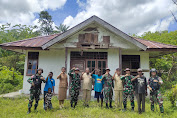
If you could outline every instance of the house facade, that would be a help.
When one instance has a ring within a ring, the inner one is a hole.
[[[102,74],[106,73],[105,72],[105,68],[108,67],[112,70],[109,72],[113,75],[116,68],[122,68],[122,70],[128,67],[130,68],[133,75],[136,75],[136,71],[138,68],[142,68],[144,74],[148,79],[149,75],[149,58],[158,56],[170,53],[177,51],[177,46],[164,44],[155,42],[132,37],[128,35],[96,16],[93,16],[79,24],[65,32],[61,34],[53,34],[53,35],[37,37],[9,43],[0,44],[1,48],[18,52],[26,54],[25,61],[24,70],[23,89],[23,93],[29,94],[30,84],[26,82],[28,78],[36,73],[37,68],[43,68],[44,70],[43,76],[47,77],[48,73],[52,71],[54,74],[53,78],[54,78],[56,82],[55,93],[58,93],[59,80],[56,79],[60,73],[62,67],[66,67],[68,73],[71,68],[75,67],[79,68],[82,73],[87,66],[91,70],[97,68],[101,70]],[[44,89],[44,83],[41,88]],[[69,76],[67,81],[70,81]],[[124,71],[121,72],[124,73]]]

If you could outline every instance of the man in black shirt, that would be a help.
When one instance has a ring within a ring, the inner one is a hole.
[[[41,69],[38,69],[36,74],[30,77],[27,81],[28,82],[31,84],[30,93],[30,95],[28,107],[28,115],[31,111],[31,109],[33,101],[35,98],[35,102],[36,102],[34,106],[35,108],[34,107],[35,111],[37,108],[40,95],[41,91],[41,85],[43,81],[45,84],[45,79],[44,78],[41,74],[43,73],[43,69],[39,68]]]
[[[146,78],[142,73],[142,69],[139,68],[137,71],[138,73],[139,74],[130,81],[134,81],[136,85],[136,90],[137,98],[138,106],[138,110],[139,114],[142,114],[140,113],[145,112],[145,97],[147,93],[147,83]],[[141,105],[142,103],[142,107],[141,109]]]

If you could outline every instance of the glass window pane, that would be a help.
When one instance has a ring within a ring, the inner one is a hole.
[[[92,67],[95,67],[95,61],[92,61]]]
[[[28,65],[28,69],[32,69],[32,65]]]
[[[103,61],[103,68],[106,68],[106,61]]]
[[[91,61],[88,61],[87,64],[88,67],[91,67]]]
[[[32,73],[31,69],[28,69],[27,74],[31,74]]]
[[[32,75],[34,75],[35,74],[35,70],[33,69],[32,71]]]
[[[34,60],[33,63],[32,69],[36,69],[37,64],[37,60]]]
[[[98,68],[101,68],[101,61],[98,61]]]

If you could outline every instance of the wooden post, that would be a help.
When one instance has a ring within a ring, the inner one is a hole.
[[[68,49],[69,48],[65,47],[65,67],[67,71],[67,59],[68,53]]]
[[[122,51],[121,48],[119,48],[119,67],[122,70]],[[121,72],[122,72],[122,71]],[[122,74],[122,73],[121,73]]]

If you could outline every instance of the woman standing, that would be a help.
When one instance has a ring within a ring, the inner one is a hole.
[[[64,103],[64,99],[65,101],[67,94],[66,96],[67,92],[68,84],[67,74],[65,73],[66,69],[67,68],[63,67],[61,69],[62,72],[61,73],[57,78],[58,79],[60,79],[59,88],[58,97],[60,108],[61,109],[65,106],[63,105]]]

